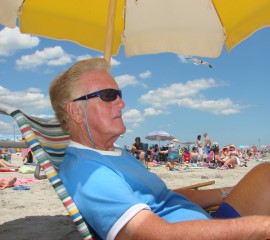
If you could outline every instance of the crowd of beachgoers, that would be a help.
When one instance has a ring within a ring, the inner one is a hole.
[[[204,166],[204,167],[224,169],[233,169],[239,166],[241,167],[246,166],[250,159],[259,159],[263,158],[270,152],[270,148],[266,146],[259,149],[256,145],[250,146],[241,146],[237,148],[234,144],[228,144],[222,147],[216,142],[211,143],[211,141],[207,134],[205,134],[205,141],[204,145],[200,140],[200,134],[198,140],[192,144],[178,144],[176,147],[175,143],[171,142],[161,147],[157,144],[150,145],[142,143],[139,137],[136,137],[135,142],[131,148],[125,145],[125,149],[133,155],[140,161],[145,163],[146,167],[165,164],[168,170],[173,170],[180,165],[187,165],[187,164],[198,167]]]

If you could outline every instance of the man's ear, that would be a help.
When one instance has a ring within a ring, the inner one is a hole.
[[[82,110],[83,112],[81,105],[74,102],[69,102],[66,107],[67,112],[69,116],[69,117],[77,123],[81,123],[83,119],[83,114]]]

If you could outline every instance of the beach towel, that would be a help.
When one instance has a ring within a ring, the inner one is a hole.
[[[35,178],[17,178],[16,182],[12,185],[15,185],[13,186],[22,185],[33,182],[37,182],[42,181]],[[2,178],[4,179],[0,179],[6,181],[13,179],[11,178]]]
[[[18,172],[19,170],[19,168],[0,168],[0,172]]]

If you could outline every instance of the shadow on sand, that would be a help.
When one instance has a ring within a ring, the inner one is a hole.
[[[23,218],[18,219],[5,223],[0,226],[0,239],[3,240],[11,239],[22,240],[51,240],[49,239],[56,240],[81,240],[82,238],[79,233],[76,229],[70,217],[62,215],[57,215],[55,216],[30,216]]]

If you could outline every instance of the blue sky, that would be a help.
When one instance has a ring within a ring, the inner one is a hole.
[[[213,64],[212,69],[202,65],[197,66],[183,56],[170,53],[129,57],[125,57],[124,50],[121,46],[119,54],[112,59],[112,73],[123,92],[123,98],[126,104],[123,114],[123,118],[127,128],[126,133],[117,142],[120,146],[132,144],[136,136],[140,136],[143,142],[154,143],[145,139],[146,134],[156,130],[168,131],[181,141],[195,141],[198,134],[208,133],[212,141],[216,141],[223,145],[227,144],[246,145],[270,145],[270,113],[269,109],[270,99],[270,59],[270,27],[260,30],[238,45],[229,54],[224,48],[220,57],[214,59],[200,58]],[[0,99],[18,107],[28,114],[47,118],[53,116],[48,94],[48,90],[51,79],[80,59],[102,56],[102,53],[85,48],[73,43],[20,34],[18,28],[12,29],[5,28],[0,26]],[[0,139],[14,139],[14,129],[17,136],[20,130],[15,126],[12,118],[7,116],[0,116]]]

